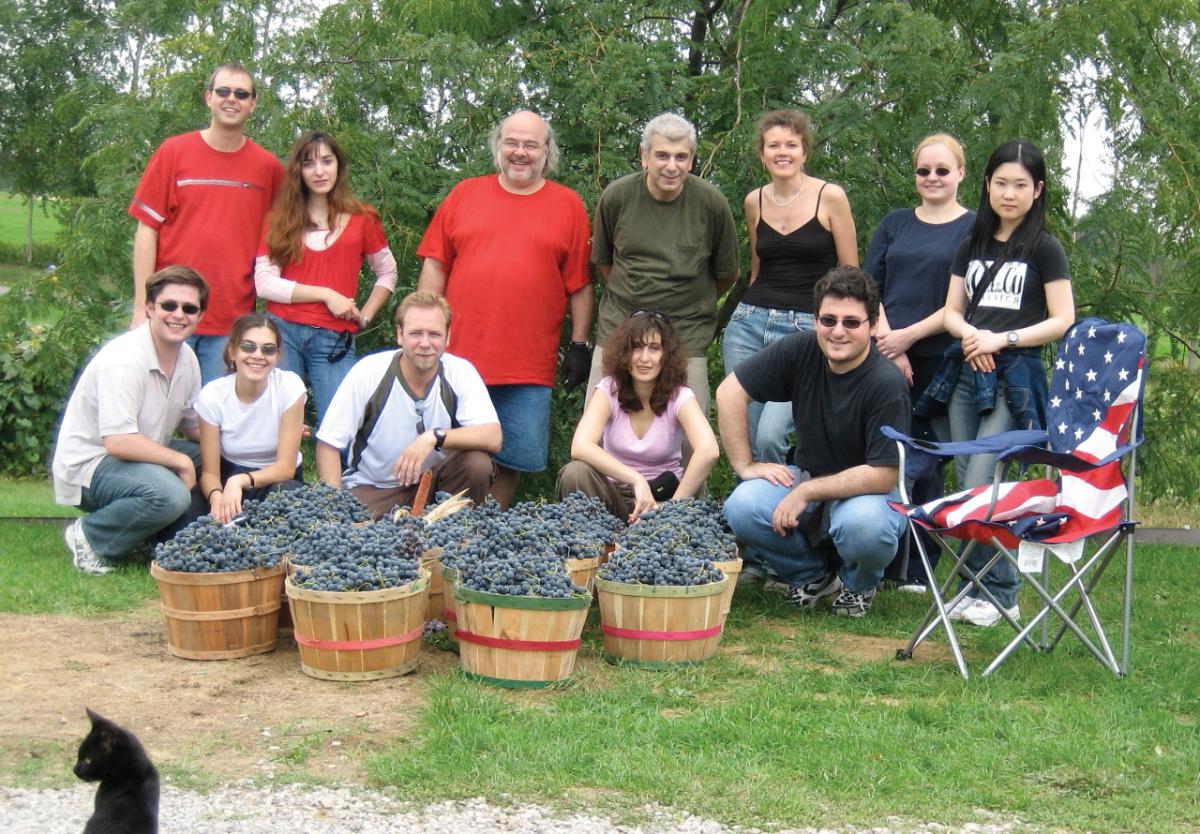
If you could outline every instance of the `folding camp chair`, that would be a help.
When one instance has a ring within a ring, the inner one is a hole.
[[[941,584],[935,581],[921,536],[909,536],[931,580],[932,604],[907,646],[896,653],[898,659],[910,659],[914,649],[941,624],[962,677],[969,675],[949,611],[973,589],[994,604],[1017,634],[982,672],[990,675],[1021,643],[1048,653],[1069,630],[1095,658],[1119,677],[1128,673],[1135,521],[1133,515],[1136,448],[1142,442],[1140,410],[1145,374],[1145,337],[1134,326],[1091,318],[1075,323],[1060,344],[1051,381],[1046,430],[1017,430],[969,442],[937,443],[915,440],[887,427],[883,434],[897,441],[901,454],[900,501],[890,505],[906,516],[910,526],[924,528],[955,564]],[[908,505],[904,473],[929,465],[939,457],[978,453],[997,454],[993,483],[920,505]],[[1009,616],[981,581],[1002,558],[1012,563],[1038,598],[1039,609],[1024,625]],[[1092,599],[1092,591],[1124,544],[1124,574],[1121,588],[1120,659],[1116,657]],[[1056,479],[1000,481],[1009,463],[1045,466]],[[993,544],[997,553],[974,575],[965,563],[979,543]],[[1058,619],[1057,629],[1051,635],[1050,614]],[[967,584],[955,592],[960,576]],[[950,540],[962,542],[957,553]]]

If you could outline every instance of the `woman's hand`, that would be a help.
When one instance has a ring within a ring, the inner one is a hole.
[[[887,358],[894,361],[901,355],[906,353],[909,348],[915,343],[916,339],[908,328],[901,328],[892,330],[876,337],[876,344],[881,353]]]
[[[1004,336],[991,331],[972,328],[970,332],[964,335],[962,342],[964,358],[974,370],[987,372],[995,370],[994,354],[1003,349],[1007,343]]]
[[[913,380],[911,363],[906,353],[903,352],[894,357],[890,357],[890,360],[900,371],[910,387],[912,386]]]
[[[353,299],[344,296],[332,290],[330,290],[324,301],[330,313],[337,318],[358,321],[360,313]]]
[[[651,488],[646,478],[639,475],[637,481],[632,485],[634,493],[634,510],[626,521],[632,525],[643,513],[658,506],[653,496]]]
[[[241,511],[243,487],[241,482],[244,476],[237,474],[228,479],[221,493],[214,493],[214,504],[216,508],[211,514],[222,524],[227,524]]]

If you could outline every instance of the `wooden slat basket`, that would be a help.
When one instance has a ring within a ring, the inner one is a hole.
[[[150,572],[157,582],[167,633],[168,651],[177,657],[198,660],[220,660],[238,658],[273,651],[276,645],[283,563],[267,568],[219,573],[198,573],[169,571],[152,561]]]
[[[444,593],[444,582],[440,559],[444,548],[436,547],[427,550],[422,553],[419,559],[420,567],[430,570],[430,580],[426,618],[428,620],[442,620],[446,609]]]
[[[733,580],[727,577],[718,582],[695,586],[654,586],[614,582],[597,577],[596,582],[600,606],[600,619],[606,660],[660,669],[704,661],[715,654],[724,627],[724,594]]]
[[[331,592],[299,588],[289,576],[286,589],[294,623],[294,636],[300,652],[302,672],[316,678],[349,681],[380,679],[399,676],[413,671],[418,666],[428,602],[429,572],[422,570],[418,579],[400,587],[373,591]]]
[[[736,555],[731,561],[713,561],[714,567],[721,571],[728,580],[727,587],[724,593],[722,604],[722,625],[726,620],[731,608],[732,601],[736,587],[738,577],[743,566],[743,560]]]
[[[509,596],[474,591],[455,584],[454,589],[461,668],[468,677],[505,688],[539,688],[569,677],[573,670],[583,627],[591,602],[590,595],[578,595],[565,598],[544,598],[528,596]]]

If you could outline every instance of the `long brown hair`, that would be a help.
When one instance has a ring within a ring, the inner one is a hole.
[[[337,173],[334,186],[328,197],[328,212],[329,234],[335,233],[342,214],[362,214],[372,210],[352,196],[347,185],[348,170],[345,155],[330,134],[320,131],[309,130],[303,133],[293,145],[285,164],[285,176],[268,217],[267,249],[270,260],[280,267],[302,260],[304,233],[316,227],[310,222],[307,210],[308,189],[303,180],[302,165],[306,159],[317,156],[321,145],[327,147],[337,160]]]
[[[662,416],[675,390],[686,383],[686,357],[677,333],[666,314],[653,310],[636,310],[613,331],[604,347],[604,373],[612,378],[620,408],[627,413],[635,413],[643,407],[635,389],[629,367],[635,349],[645,344],[650,333],[657,333],[662,347],[662,359],[659,374],[650,397],[650,407],[654,414]]]

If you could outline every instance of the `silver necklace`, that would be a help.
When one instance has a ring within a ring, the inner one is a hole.
[[[791,196],[783,200],[777,199],[775,195],[775,184],[771,182],[768,197],[772,203],[778,207],[785,207],[794,202],[802,191],[806,183],[807,175],[802,173],[802,179],[799,187]]]

